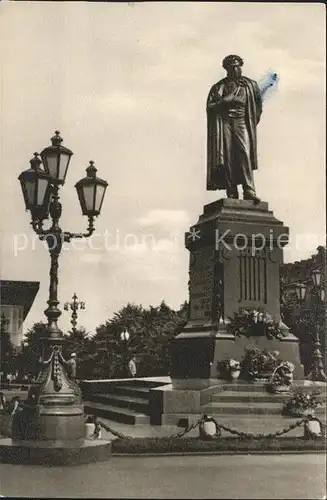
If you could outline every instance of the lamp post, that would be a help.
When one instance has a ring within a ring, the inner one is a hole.
[[[314,270],[311,275],[313,284],[312,293],[313,300],[311,306],[311,310],[309,315],[313,325],[315,322],[312,356],[311,370],[307,378],[313,381],[326,382],[326,377],[323,364],[323,356],[321,352],[320,331],[320,325],[318,317],[320,310],[320,302],[325,303],[325,290],[322,286],[321,281],[321,274],[319,270]],[[307,294],[307,285],[303,283],[295,283],[293,286],[295,290],[298,301],[301,304],[305,302]]]
[[[126,328],[120,335],[120,338],[123,344],[123,350],[124,356],[123,354],[124,360],[124,371],[126,374],[127,377],[128,375],[128,343],[130,336],[130,334]]]
[[[94,231],[94,220],[100,213],[107,186],[107,182],[97,177],[94,162],[91,161],[86,170],[87,176],[75,184],[83,215],[88,216],[88,225],[86,233],[75,233],[62,230],[59,224],[62,212],[59,194],[60,187],[64,184],[73,152],[63,146],[59,131],[51,138],[52,145],[44,149],[41,154],[35,153],[30,162],[31,167],[20,174],[19,178],[24,198],[26,209],[30,211],[32,228],[41,240],[47,243],[50,255],[50,278],[48,306],[45,312],[48,322],[45,334],[41,339],[42,344],[41,367],[36,383],[32,386],[28,394],[30,421],[24,432],[24,439],[51,440],[78,440],[84,437],[84,412],[81,397],[81,391],[75,382],[69,379],[66,371],[67,363],[62,354],[62,348],[65,341],[63,334],[58,325],[58,319],[61,314],[58,297],[58,262],[63,243],[68,243],[74,238],[90,237]],[[43,228],[44,220],[51,216],[51,226],[47,229]]]
[[[311,371],[308,378],[314,381],[326,382],[326,375],[324,371],[323,356],[321,352],[320,331],[319,312],[320,314],[320,305],[325,303],[325,291],[324,286],[322,283],[322,278],[320,270],[317,269],[312,272],[311,275],[313,283],[313,311],[316,322],[315,335],[313,347],[312,360],[312,366]],[[326,321],[326,318],[323,319]]]
[[[71,317],[72,330],[74,334],[76,332],[77,318],[78,318],[77,311],[80,310],[85,310],[85,302],[79,301],[77,296],[75,292],[73,296],[71,302],[66,302],[64,305],[64,310],[68,311],[70,308],[72,312]]]

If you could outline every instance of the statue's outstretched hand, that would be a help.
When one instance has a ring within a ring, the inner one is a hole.
[[[208,103],[207,109],[217,109],[221,103],[223,101],[220,99],[216,101],[210,101],[212,102]]]
[[[235,99],[235,94],[234,92],[232,93],[227,95],[221,100],[225,103],[230,103],[234,101]]]
[[[222,98],[218,93],[210,94],[207,105],[207,110],[217,109],[221,103],[222,102]]]

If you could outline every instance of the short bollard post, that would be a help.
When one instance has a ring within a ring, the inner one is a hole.
[[[90,416],[88,416],[85,422],[85,439],[91,439],[94,435],[95,431],[95,427],[94,418]]]
[[[305,421],[304,430],[304,438],[307,439],[314,439],[323,437],[324,434],[322,425],[321,421],[317,418],[316,417],[312,417],[311,419],[306,422]]]
[[[94,419],[95,430],[94,428],[94,438],[97,439],[101,439],[102,435],[101,425],[96,416]]]
[[[199,428],[199,436],[201,440],[210,440],[220,436],[220,431],[215,420],[211,417],[204,414],[203,418],[200,423]]]

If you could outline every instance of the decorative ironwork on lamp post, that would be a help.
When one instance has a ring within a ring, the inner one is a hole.
[[[313,381],[326,382],[326,376],[323,363],[323,356],[321,352],[320,331],[320,324],[318,316],[319,316],[321,303],[325,303],[325,289],[321,279],[321,272],[318,270],[314,270],[311,275],[313,284],[312,293],[313,300],[311,306],[311,312],[310,317],[313,317],[313,323],[315,322],[313,345],[311,370],[307,378]],[[307,293],[307,284],[301,283],[295,283],[293,286],[295,290],[297,298],[300,304],[305,302]],[[326,318],[324,318],[325,322]]]
[[[41,369],[36,382],[29,391],[28,398],[31,407],[35,409],[34,419],[24,439],[66,440],[82,439],[84,434],[84,415],[80,389],[68,376],[66,371],[67,363],[62,354],[62,347],[65,342],[64,336],[58,325],[58,319],[61,314],[58,297],[58,262],[63,243],[67,243],[76,238],[90,237],[94,231],[94,220],[100,213],[108,183],[97,177],[93,160],[86,169],[87,176],[75,184],[83,215],[88,216],[88,226],[85,233],[75,233],[62,230],[59,224],[62,212],[59,194],[60,187],[64,184],[73,152],[63,146],[59,131],[51,139],[52,145],[44,149],[41,154],[35,153],[30,162],[31,168],[21,173],[19,177],[23,193],[26,209],[30,211],[32,220],[31,224],[39,239],[47,243],[50,255],[50,278],[48,306],[44,312],[48,320],[47,328],[42,343]],[[51,216],[51,226],[47,229],[43,228],[44,220]]]
[[[313,291],[314,304],[313,302],[314,309],[314,313],[316,321],[315,336],[313,347],[312,359],[313,357],[312,368],[309,377],[312,380],[317,381],[326,382],[326,375],[324,371],[323,356],[321,352],[320,331],[320,323],[319,319],[320,309],[321,304],[325,304],[325,290],[324,285],[322,282],[322,275],[319,269],[313,271],[311,275],[313,283]],[[324,317],[324,322],[326,319]]]
[[[73,296],[71,302],[66,302],[64,305],[64,310],[68,311],[70,308],[72,312],[71,317],[72,330],[74,334],[76,332],[77,318],[78,318],[77,311],[80,310],[85,310],[85,302],[81,301],[78,301],[78,298],[75,292]]]
[[[124,347],[123,348],[124,367],[124,371],[126,374],[127,377],[128,375],[128,344],[130,336],[130,334],[126,328],[120,335],[120,338],[122,342]]]

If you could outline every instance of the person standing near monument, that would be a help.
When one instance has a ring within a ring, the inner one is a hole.
[[[69,375],[71,379],[76,379],[77,364],[76,359],[76,353],[72,353],[70,356],[70,358],[67,362],[67,366]]]
[[[262,100],[258,84],[254,81],[242,75],[243,59],[237,55],[230,55],[225,57],[222,64],[228,76],[212,86],[207,99],[207,190],[227,190],[227,198],[239,199],[238,185],[243,185],[243,196],[245,200],[251,200],[258,204],[261,200],[256,194],[253,176],[253,171],[257,169],[257,146],[256,127],[259,122],[262,111]]]
[[[134,355],[130,360],[128,364],[129,373],[133,378],[136,377],[137,370],[136,367],[136,358]]]

